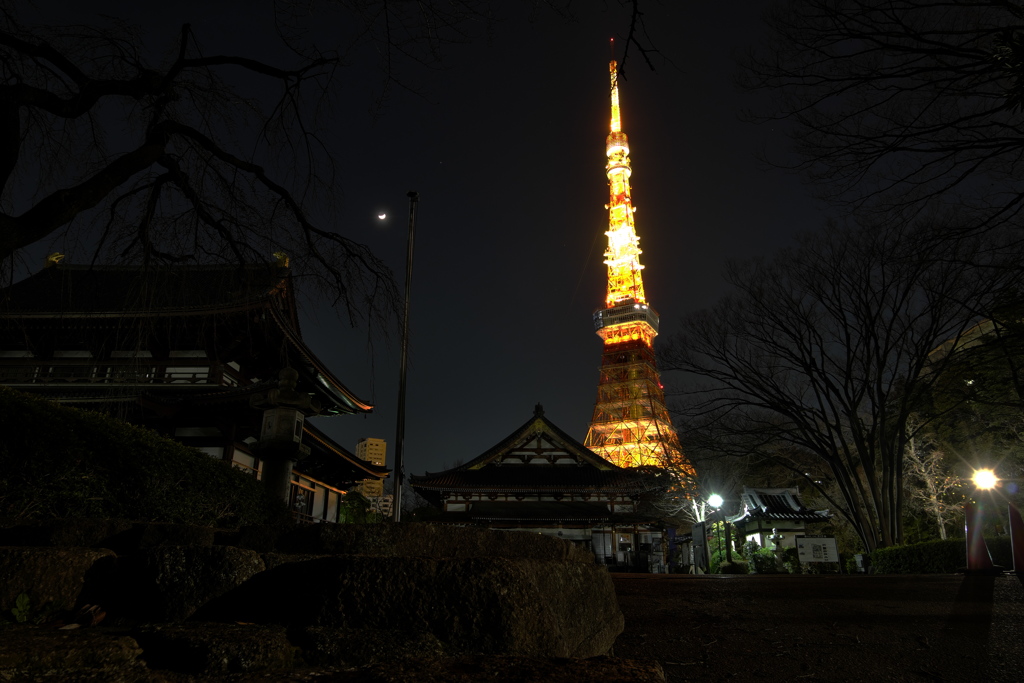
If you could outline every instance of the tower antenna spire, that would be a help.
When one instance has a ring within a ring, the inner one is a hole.
[[[639,242],[635,226],[630,184],[631,171],[628,140],[622,129],[614,45],[611,41],[612,57],[609,63],[611,112],[609,131],[606,140],[606,173],[609,187],[607,248],[604,254],[607,271],[606,304],[594,314],[595,328],[604,345],[597,400],[585,444],[588,448],[621,467],[651,466],[671,467],[676,473],[693,471],[683,454],[665,404],[664,393],[657,369],[653,346],[660,320],[656,311],[648,304],[643,287]]]

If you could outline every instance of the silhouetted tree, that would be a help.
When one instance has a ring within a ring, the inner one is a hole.
[[[4,259],[72,224],[99,257],[148,262],[181,260],[255,262],[268,261],[275,250],[291,253],[296,271],[316,278],[355,319],[376,308],[366,302],[387,303],[395,297],[390,272],[367,248],[315,219],[311,208],[331,170],[322,152],[315,112],[327,95],[337,60],[329,56],[295,59],[291,66],[277,66],[244,56],[205,53],[196,42],[189,24],[181,27],[171,57],[154,64],[127,29],[23,25],[8,2],[0,12],[0,258]],[[260,97],[243,97],[240,82],[259,89]]]
[[[394,84],[407,88],[414,79],[406,66],[436,66],[450,45],[478,39],[497,14],[493,0],[389,2],[382,0],[325,0],[276,3],[282,64],[201,48],[189,24],[170,34],[164,51],[140,43],[136,30],[107,17],[102,27],[62,25],[33,11],[29,3],[0,0],[0,269],[21,250],[65,230],[93,252],[93,260],[141,262],[196,261],[260,262],[277,252],[289,253],[293,271],[332,296],[334,305],[352,320],[389,313],[396,295],[390,270],[369,250],[331,222],[326,209],[337,190],[333,168],[336,154],[322,133],[333,117],[342,54],[370,47],[379,53],[384,92]],[[620,0],[632,16],[625,43],[648,54],[638,0]],[[343,39],[309,30],[319,12],[333,10],[345,30]],[[522,6],[569,14],[569,0],[547,0]]]
[[[681,434],[701,432],[708,447],[738,455],[761,452],[787,465],[787,454],[801,454],[788,465],[795,470],[804,455],[812,455],[825,465],[842,498],[831,497],[815,472],[797,472],[850,522],[867,550],[901,543],[904,466],[908,418],[946,365],[943,359],[929,361],[929,353],[948,339],[957,340],[1007,283],[996,280],[996,271],[1011,281],[1016,270],[989,271],[963,265],[964,260],[986,252],[979,240],[930,240],[930,230],[834,228],[804,238],[799,246],[767,261],[757,260],[733,264],[726,275],[736,290],[710,309],[687,317],[663,354],[663,369],[685,373],[686,382],[679,420]]]
[[[929,400],[922,409],[930,418],[929,429],[937,445],[959,464],[959,475],[969,479],[972,469],[995,466],[1001,476],[1017,480],[1024,475],[1024,316],[1017,292],[1010,292],[1010,303],[1003,299],[992,313],[964,335],[959,344],[947,343],[932,354],[933,360],[945,362],[945,369],[930,391]]]
[[[1016,217],[1022,207],[1024,188],[1018,168],[1024,147],[1024,128],[1020,126],[1024,93],[1024,6],[1003,0],[954,0],[948,3],[917,0],[789,0],[777,3],[765,16],[772,37],[744,58],[741,83],[749,89],[769,89],[776,103],[770,111],[755,113],[755,120],[787,119],[795,124],[791,136],[801,159],[797,164],[814,178],[824,196],[862,214],[869,207],[909,220],[927,206],[956,204],[974,219],[967,227],[996,224]]]

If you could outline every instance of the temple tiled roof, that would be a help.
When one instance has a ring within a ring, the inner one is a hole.
[[[273,264],[253,264],[244,266],[211,265],[157,266],[146,269],[136,266],[96,266],[64,265],[48,267],[0,292],[0,311],[6,314],[39,315],[87,316],[113,312],[134,314],[181,313],[190,311],[233,310],[249,307],[269,297],[280,286],[288,271]]]
[[[733,523],[742,523],[748,520],[785,521],[827,521],[830,515],[828,510],[813,511],[805,507],[800,498],[798,488],[755,488],[745,487],[740,497],[744,511],[728,520]]]
[[[602,470],[619,469],[612,463],[602,458],[565,432],[546,417],[542,407],[539,403],[535,408],[534,416],[504,439],[474,459],[455,469],[461,470],[470,469],[478,469],[490,464],[520,447],[534,435],[543,435],[551,446],[561,449],[568,456]]]
[[[303,429],[304,433],[303,443],[315,447],[313,455],[299,462],[296,468],[309,475],[331,481],[336,481],[350,471],[363,472],[358,476],[381,478],[386,477],[391,470],[384,466],[376,465],[360,458],[338,444],[308,420],[305,420]],[[317,451],[324,455],[318,455]]]
[[[320,360],[302,339],[288,269],[276,264],[262,263],[245,265],[178,265],[143,268],[139,266],[94,266],[62,265],[49,267],[7,288],[0,291],[0,317],[11,320],[161,318],[232,313],[256,309],[271,319],[304,363],[298,369],[309,381],[330,412],[369,412],[373,406],[350,391]],[[243,395],[247,390],[217,392],[225,398]]]
[[[602,458],[565,433],[544,416],[543,409],[538,405],[533,417],[496,445],[463,465],[441,472],[410,477],[413,487],[426,490],[459,492],[468,491],[517,493],[530,492],[613,491],[619,493],[636,494],[656,487],[647,472],[619,467]]]

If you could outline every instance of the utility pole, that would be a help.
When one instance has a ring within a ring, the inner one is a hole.
[[[401,522],[402,490],[404,482],[404,447],[408,348],[411,288],[413,269],[415,217],[418,200],[418,192],[411,191],[406,194],[410,201],[409,212],[409,223],[407,243],[407,263],[405,283],[405,294],[401,348],[399,391],[397,417],[395,456],[395,473],[392,516],[394,522]]]

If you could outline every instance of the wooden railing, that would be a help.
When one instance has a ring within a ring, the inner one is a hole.
[[[195,366],[157,365],[70,364],[50,363],[35,365],[9,364],[0,363],[0,385],[88,383],[93,384],[183,384],[204,385],[211,384],[234,387],[244,383],[244,379],[239,372],[229,366],[199,368]]]

